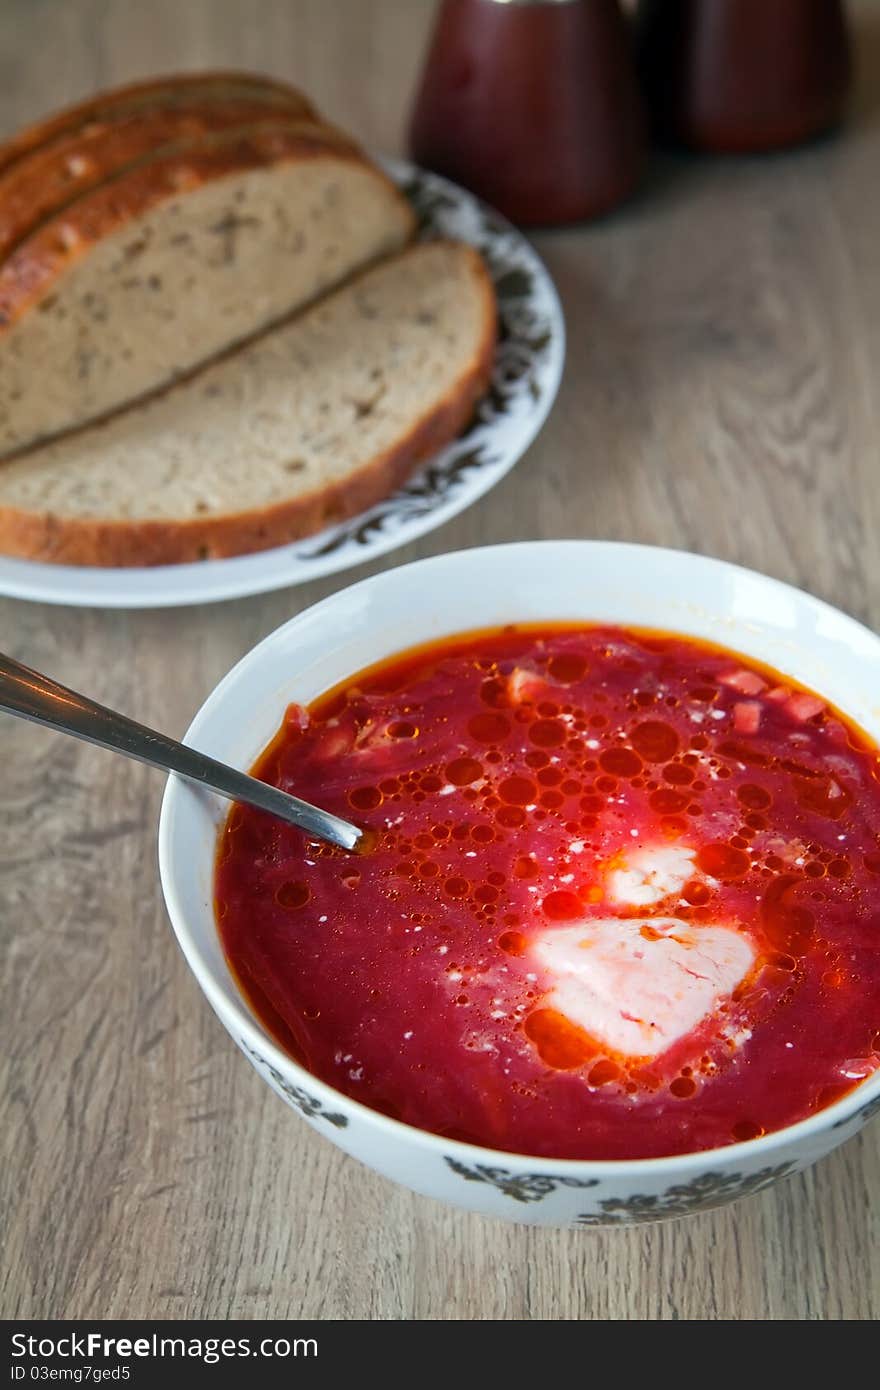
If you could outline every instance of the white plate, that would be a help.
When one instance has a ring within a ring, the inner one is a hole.
[[[177,606],[218,601],[284,588],[366,563],[435,529],[481,497],[511,469],[538,433],[553,403],[561,376],[565,352],[564,320],[552,279],[531,246],[510,224],[457,185],[402,161],[385,161],[383,165],[409,196],[422,220],[422,237],[445,235],[468,242],[480,249],[491,271],[499,303],[500,335],[490,388],[467,431],[420,469],[403,488],[359,516],[299,542],[248,556],[153,568],[104,568],[51,565],[0,557],[0,595],[73,606],[128,608]]]

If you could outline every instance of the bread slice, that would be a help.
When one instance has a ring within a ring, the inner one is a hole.
[[[214,100],[196,95],[190,100],[161,101],[149,108],[132,111],[124,108],[74,131],[47,141],[0,173],[0,262],[47,217],[62,211],[84,193],[148,156],[173,152],[173,146],[206,133],[275,124],[279,121],[279,105],[247,95],[223,95]],[[292,102],[282,119],[316,122],[303,99],[300,110]]]
[[[173,382],[218,353],[268,327],[368,263],[400,248],[412,235],[416,219],[404,196],[349,140],[324,126],[300,122],[203,135],[129,167],[79,198],[29,236],[0,267],[0,457],[82,425]]]
[[[105,566],[157,565],[261,550],[300,538],[364,509],[401,484],[418,462],[458,435],[487,384],[495,341],[495,305],[492,284],[478,252],[457,242],[421,242],[367,271],[294,318],[161,395],[104,423],[57,441],[0,468],[0,552],[42,561]]]
[[[176,102],[213,101],[247,97],[283,111],[290,110],[294,118],[319,119],[315,109],[299,90],[287,84],[259,74],[230,70],[178,74],[156,77],[108,90],[21,129],[0,145],[0,173],[53,139],[78,132],[96,123],[116,121],[122,115],[143,113],[158,105],[172,105]]]

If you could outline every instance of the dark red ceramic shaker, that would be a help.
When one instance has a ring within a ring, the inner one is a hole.
[[[572,222],[604,213],[629,195],[637,182],[644,155],[644,128],[629,29],[617,0],[441,0],[412,116],[409,144],[416,162],[467,186],[520,225],[547,225]]]
[[[850,46],[843,0],[640,0],[636,27],[639,68],[653,123],[659,135],[698,149],[717,152],[758,152],[795,144],[825,131],[840,119],[850,77]]]

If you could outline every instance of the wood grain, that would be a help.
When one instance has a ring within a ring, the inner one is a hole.
[[[725,1211],[653,1228],[561,1234],[491,1223],[407,1194],[341,1155],[282,1105],[236,1051],[206,1005],[174,944],[158,894],[154,835],[162,781],[145,769],[5,719],[0,724],[0,915],[6,946],[3,974],[4,1061],[0,1191],[6,1231],[0,1314],[18,1316],[604,1319],[867,1319],[880,1313],[880,1124],[806,1174]],[[570,331],[567,372],[554,416],[519,468],[490,496],[439,532],[371,568],[460,547],[532,536],[625,538],[693,549],[738,561],[804,586],[876,626],[880,625],[877,363],[880,359],[880,187],[880,14],[856,5],[861,66],[853,120],[843,137],[765,160],[658,159],[641,197],[604,223],[535,237],[563,296]],[[396,152],[432,9],[427,0],[151,0],[7,0],[0,10],[0,130],[110,83],[178,67],[245,65],[294,79],[334,118],[380,149]],[[0,601],[0,647],[138,717],[178,735],[215,682],[245,650],[285,618],[337,587],[333,580],[263,598],[177,612],[100,613]]]

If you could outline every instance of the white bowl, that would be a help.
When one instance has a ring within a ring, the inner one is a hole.
[[[658,548],[586,541],[525,542],[440,556],[383,573],[335,594],[282,626],[242,659],[208,698],[188,731],[187,743],[240,768],[248,768],[277,731],[288,702],[306,703],[360,669],[415,644],[464,631],[517,621],[574,620],[658,628],[712,640],[777,668],[827,697],[873,738],[880,740],[880,715],[875,692],[880,660],[880,639],[850,618],[800,591],[720,561]],[[651,1160],[595,1161],[537,1159],[451,1141],[387,1118],[332,1089],[289,1058],[266,1033],[237,989],[224,958],[214,921],[212,884],[216,835],[226,803],[172,777],[164,794],[159,835],[160,872],[167,905],[180,945],[213,1009],[262,1076],[288,1103],[339,1147],[394,1180],[422,1193],[495,1217],[544,1226],[627,1224],[681,1215],[724,1204],[804,1168],[853,1136],[880,1106],[880,1072],[839,1101],[803,1121],[755,1140],[704,1152]]]

